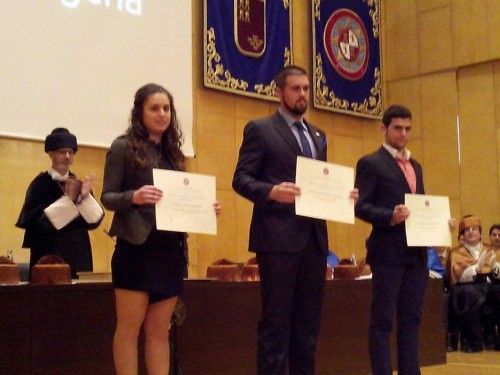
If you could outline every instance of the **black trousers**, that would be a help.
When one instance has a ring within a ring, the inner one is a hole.
[[[325,278],[326,262],[326,254],[320,253],[314,236],[307,244],[303,250],[297,253],[257,253],[261,283],[262,314],[258,328],[257,375],[286,375],[288,366],[290,375],[310,375],[314,374],[316,340],[319,333]]]
[[[421,319],[421,311],[428,278],[428,267],[423,261],[404,265],[371,265],[373,276],[372,282],[373,296],[371,311],[369,333],[369,351],[372,371],[372,375],[392,375],[390,348],[390,336],[392,331],[394,316],[397,316],[397,341],[398,375],[420,375],[418,355],[418,338]]]
[[[481,317],[491,285],[486,282],[480,282],[478,283],[472,283],[456,284],[452,289],[452,307],[458,323],[461,333],[471,347],[478,348],[482,348],[482,343],[483,337],[482,332]]]

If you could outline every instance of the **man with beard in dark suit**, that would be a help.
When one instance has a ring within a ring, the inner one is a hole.
[[[233,181],[233,188],[241,195],[254,203],[249,242],[249,250],[257,254],[261,283],[262,314],[258,329],[257,371],[258,375],[284,375],[288,369],[290,375],[314,375],[315,344],[319,331],[328,247],[326,221],[295,215],[295,199],[300,193],[300,188],[294,184],[297,155],[326,161],[327,149],[325,133],[304,120],[309,92],[309,82],[306,72],[298,66],[287,66],[275,78],[280,106],[277,112],[271,116],[249,122],[246,126]]]

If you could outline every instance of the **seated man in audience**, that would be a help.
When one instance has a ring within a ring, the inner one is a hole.
[[[453,352],[458,350],[459,330],[451,307],[451,300],[449,290],[449,281],[448,283],[449,276],[446,272],[446,265],[449,252],[449,248],[445,247],[428,247],[428,258],[429,278],[443,278],[444,293],[445,295],[444,304],[445,318],[447,322],[447,352]],[[459,243],[461,243],[461,236],[459,236]]]
[[[500,351],[500,224],[493,224],[490,228],[489,232],[490,242],[495,253],[490,262],[490,266],[492,274],[492,282],[486,303],[487,312],[484,327],[486,344],[493,345],[496,351]]]
[[[469,353],[483,351],[483,339],[481,321],[481,316],[490,288],[493,276],[491,268],[494,256],[494,251],[490,246],[482,243],[481,238],[482,227],[479,218],[471,214],[462,218],[459,225],[459,231],[463,238],[463,243],[450,251],[446,268],[450,279],[451,295],[453,313],[460,327],[460,332],[468,342],[468,346],[461,349]]]
[[[445,268],[447,253],[447,248],[443,247],[429,247],[427,250],[428,258],[428,262],[427,262],[429,270],[429,276],[432,278],[440,278],[444,277],[445,272]]]
[[[339,258],[336,253],[331,250],[329,250],[327,258],[327,264],[331,266],[333,268],[338,264],[340,259]]]
[[[493,224],[490,228],[489,233],[490,241],[491,245],[496,251],[500,250],[500,224]]]

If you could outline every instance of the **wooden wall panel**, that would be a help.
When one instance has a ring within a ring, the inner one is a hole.
[[[254,119],[268,116],[270,114],[276,112],[276,105],[272,102],[260,100],[248,97],[237,96],[234,98],[235,102],[235,117],[244,119],[248,122],[250,119]]]
[[[417,0],[418,10],[420,12],[429,10],[445,6],[447,6],[450,4],[450,0]]]
[[[496,159],[497,151],[495,123],[495,111],[493,107],[494,99],[494,81],[492,64],[482,64],[458,70],[458,93],[460,124],[461,154],[461,172],[462,210],[465,214],[473,213],[479,216],[485,225],[498,220],[500,209],[499,197],[500,197],[499,185],[492,182],[498,174],[498,160]]]
[[[310,1],[302,1],[292,0],[289,2],[293,3],[293,25],[292,29],[293,43],[292,47],[293,53],[294,64],[298,65],[309,71],[311,71],[312,62],[310,57],[312,52],[312,46],[309,38],[312,36]],[[311,84],[311,90],[312,88],[312,82]]]
[[[337,115],[333,120],[333,132],[334,136],[346,136],[358,138],[362,138],[362,128],[368,124],[373,123],[373,120],[364,120],[358,117],[343,115]]]
[[[0,185],[0,232],[0,255],[6,255],[7,250],[14,250],[16,261],[20,261],[24,262],[29,260],[29,253],[21,247],[24,231],[15,227],[24,199],[28,185],[39,172],[46,170],[50,163],[49,157],[45,155],[42,143],[4,138],[0,138],[0,173],[3,182]],[[36,159],[31,155],[37,155]]]
[[[385,80],[391,80],[411,76],[418,74],[418,40],[417,11],[416,0],[385,0],[383,3],[383,16],[385,20],[384,27],[384,51],[383,55],[385,58],[383,63],[384,68]]]
[[[414,139],[420,138],[422,133],[421,120],[421,93],[420,80],[417,76],[417,78],[404,79],[396,81],[387,82],[387,95],[386,106],[398,103],[406,106],[412,111],[412,131],[411,138]]]
[[[452,218],[456,218],[458,220],[463,216],[466,214],[462,211],[462,205],[461,198],[450,198],[450,206],[451,216]],[[457,246],[458,244],[458,231],[454,231],[452,234],[452,247]]]
[[[330,145],[333,153],[333,157],[329,159],[331,162],[351,167],[355,167],[358,160],[364,155],[363,150],[363,140],[360,138],[349,137],[343,136],[336,136],[330,141]]]
[[[204,114],[217,114],[231,118],[235,116],[235,96],[231,94],[221,91],[199,87],[195,92],[196,101],[195,108],[195,123],[198,124],[198,122],[203,121]],[[204,79],[201,76],[200,79]]]
[[[496,182],[495,180],[495,176],[492,176],[491,180],[493,185],[496,183],[497,186],[500,194],[500,127],[496,127],[496,152],[497,150],[496,161],[497,171]],[[500,222],[500,215],[497,211],[496,218],[494,219],[497,223]]]
[[[418,34],[419,56],[419,69],[420,73],[424,73],[447,69],[452,67],[453,61],[452,41],[451,32],[451,27],[450,6],[437,8],[427,12],[419,13],[418,20]]]
[[[238,254],[244,254],[239,256],[244,259],[249,247],[249,231],[253,208],[253,204],[249,201],[245,199],[240,196],[235,194],[236,200],[235,204],[236,218],[235,222],[236,240],[236,245],[238,250]]]
[[[218,198],[223,207],[223,213],[218,220],[218,232],[216,236],[206,235],[196,235],[196,249],[197,255],[196,262],[196,274],[190,276],[205,277],[206,273],[206,269],[210,264],[219,259],[225,258],[234,261],[241,261],[247,258],[247,251],[240,251],[236,245],[237,239],[236,228],[234,224],[236,220],[236,211],[234,208],[236,204],[236,195],[231,191],[225,191],[222,190],[218,191]],[[190,261],[194,269],[194,261]]]
[[[203,115],[203,119],[198,121],[197,128],[197,137],[198,137],[196,154],[197,164],[197,172],[205,174],[215,175],[217,179],[217,188],[221,191],[227,191],[231,190],[231,185],[235,164],[234,156],[236,151],[235,138],[234,134],[235,130],[234,121],[234,117],[227,117],[216,114],[209,114],[207,113]]]
[[[495,120],[496,126],[499,130],[500,128],[500,61],[498,61],[493,63],[494,86],[494,96],[495,96],[493,104],[495,111]]]
[[[374,152],[382,145],[383,141],[382,122],[380,121],[376,121],[363,127],[363,154],[368,154]]]
[[[365,234],[364,227],[360,225],[351,225],[339,223],[328,223],[329,237],[330,248],[334,250],[340,257],[349,257],[353,252],[358,260],[365,257]],[[330,149],[333,153],[333,157],[329,157],[329,161],[339,164],[355,168],[357,161],[363,154],[363,142],[361,138],[356,138],[344,136],[336,136],[330,139]]]
[[[487,0],[488,24],[489,53],[489,60],[496,60],[500,59],[500,34],[498,31],[500,27],[500,8],[498,0]]]
[[[423,158],[423,143],[421,138],[412,138],[410,135],[410,139],[407,146],[411,153],[412,158],[414,158],[420,163],[422,162]],[[425,169],[424,171],[424,176],[425,174]]]
[[[493,64],[494,84],[494,93],[495,97],[494,104],[495,111],[496,145],[496,150],[497,154],[496,158],[497,172],[496,184],[498,187],[500,193],[500,61]],[[496,224],[500,222],[500,214],[497,213],[497,215],[495,220]],[[492,183],[495,184],[495,177],[492,178]]]
[[[332,133],[333,135],[333,130],[334,122],[337,118],[343,116],[334,116],[331,112],[327,111],[323,111],[317,110],[311,109],[313,110],[309,110],[307,117],[308,120],[317,127],[329,134]]]
[[[423,157],[422,161],[425,171],[424,175],[427,194],[446,195],[456,198],[460,197],[460,171],[458,161],[457,120],[458,110],[456,76],[454,71],[429,75],[422,77],[422,119]],[[446,183],[443,185],[443,176],[446,176]]]
[[[460,0],[453,1],[451,6],[452,16],[453,62],[455,66],[462,66],[479,62],[486,61],[489,57],[489,45],[488,41],[489,37],[488,9],[486,0]]]

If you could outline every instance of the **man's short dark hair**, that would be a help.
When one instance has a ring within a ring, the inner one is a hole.
[[[294,65],[288,65],[290,66],[283,67],[278,73],[275,78],[275,82],[277,87],[281,89],[283,89],[285,86],[287,78],[290,75],[307,75],[307,72],[302,68],[298,66]]]
[[[490,227],[489,232],[489,236],[491,236],[491,235],[494,229],[495,230],[500,230],[500,223],[496,224],[494,224]]]
[[[390,124],[393,118],[407,118],[412,119],[412,115],[410,110],[406,107],[402,105],[397,104],[393,105],[392,105],[386,109],[383,115],[382,120],[382,121],[385,126],[385,127],[389,127]]]

